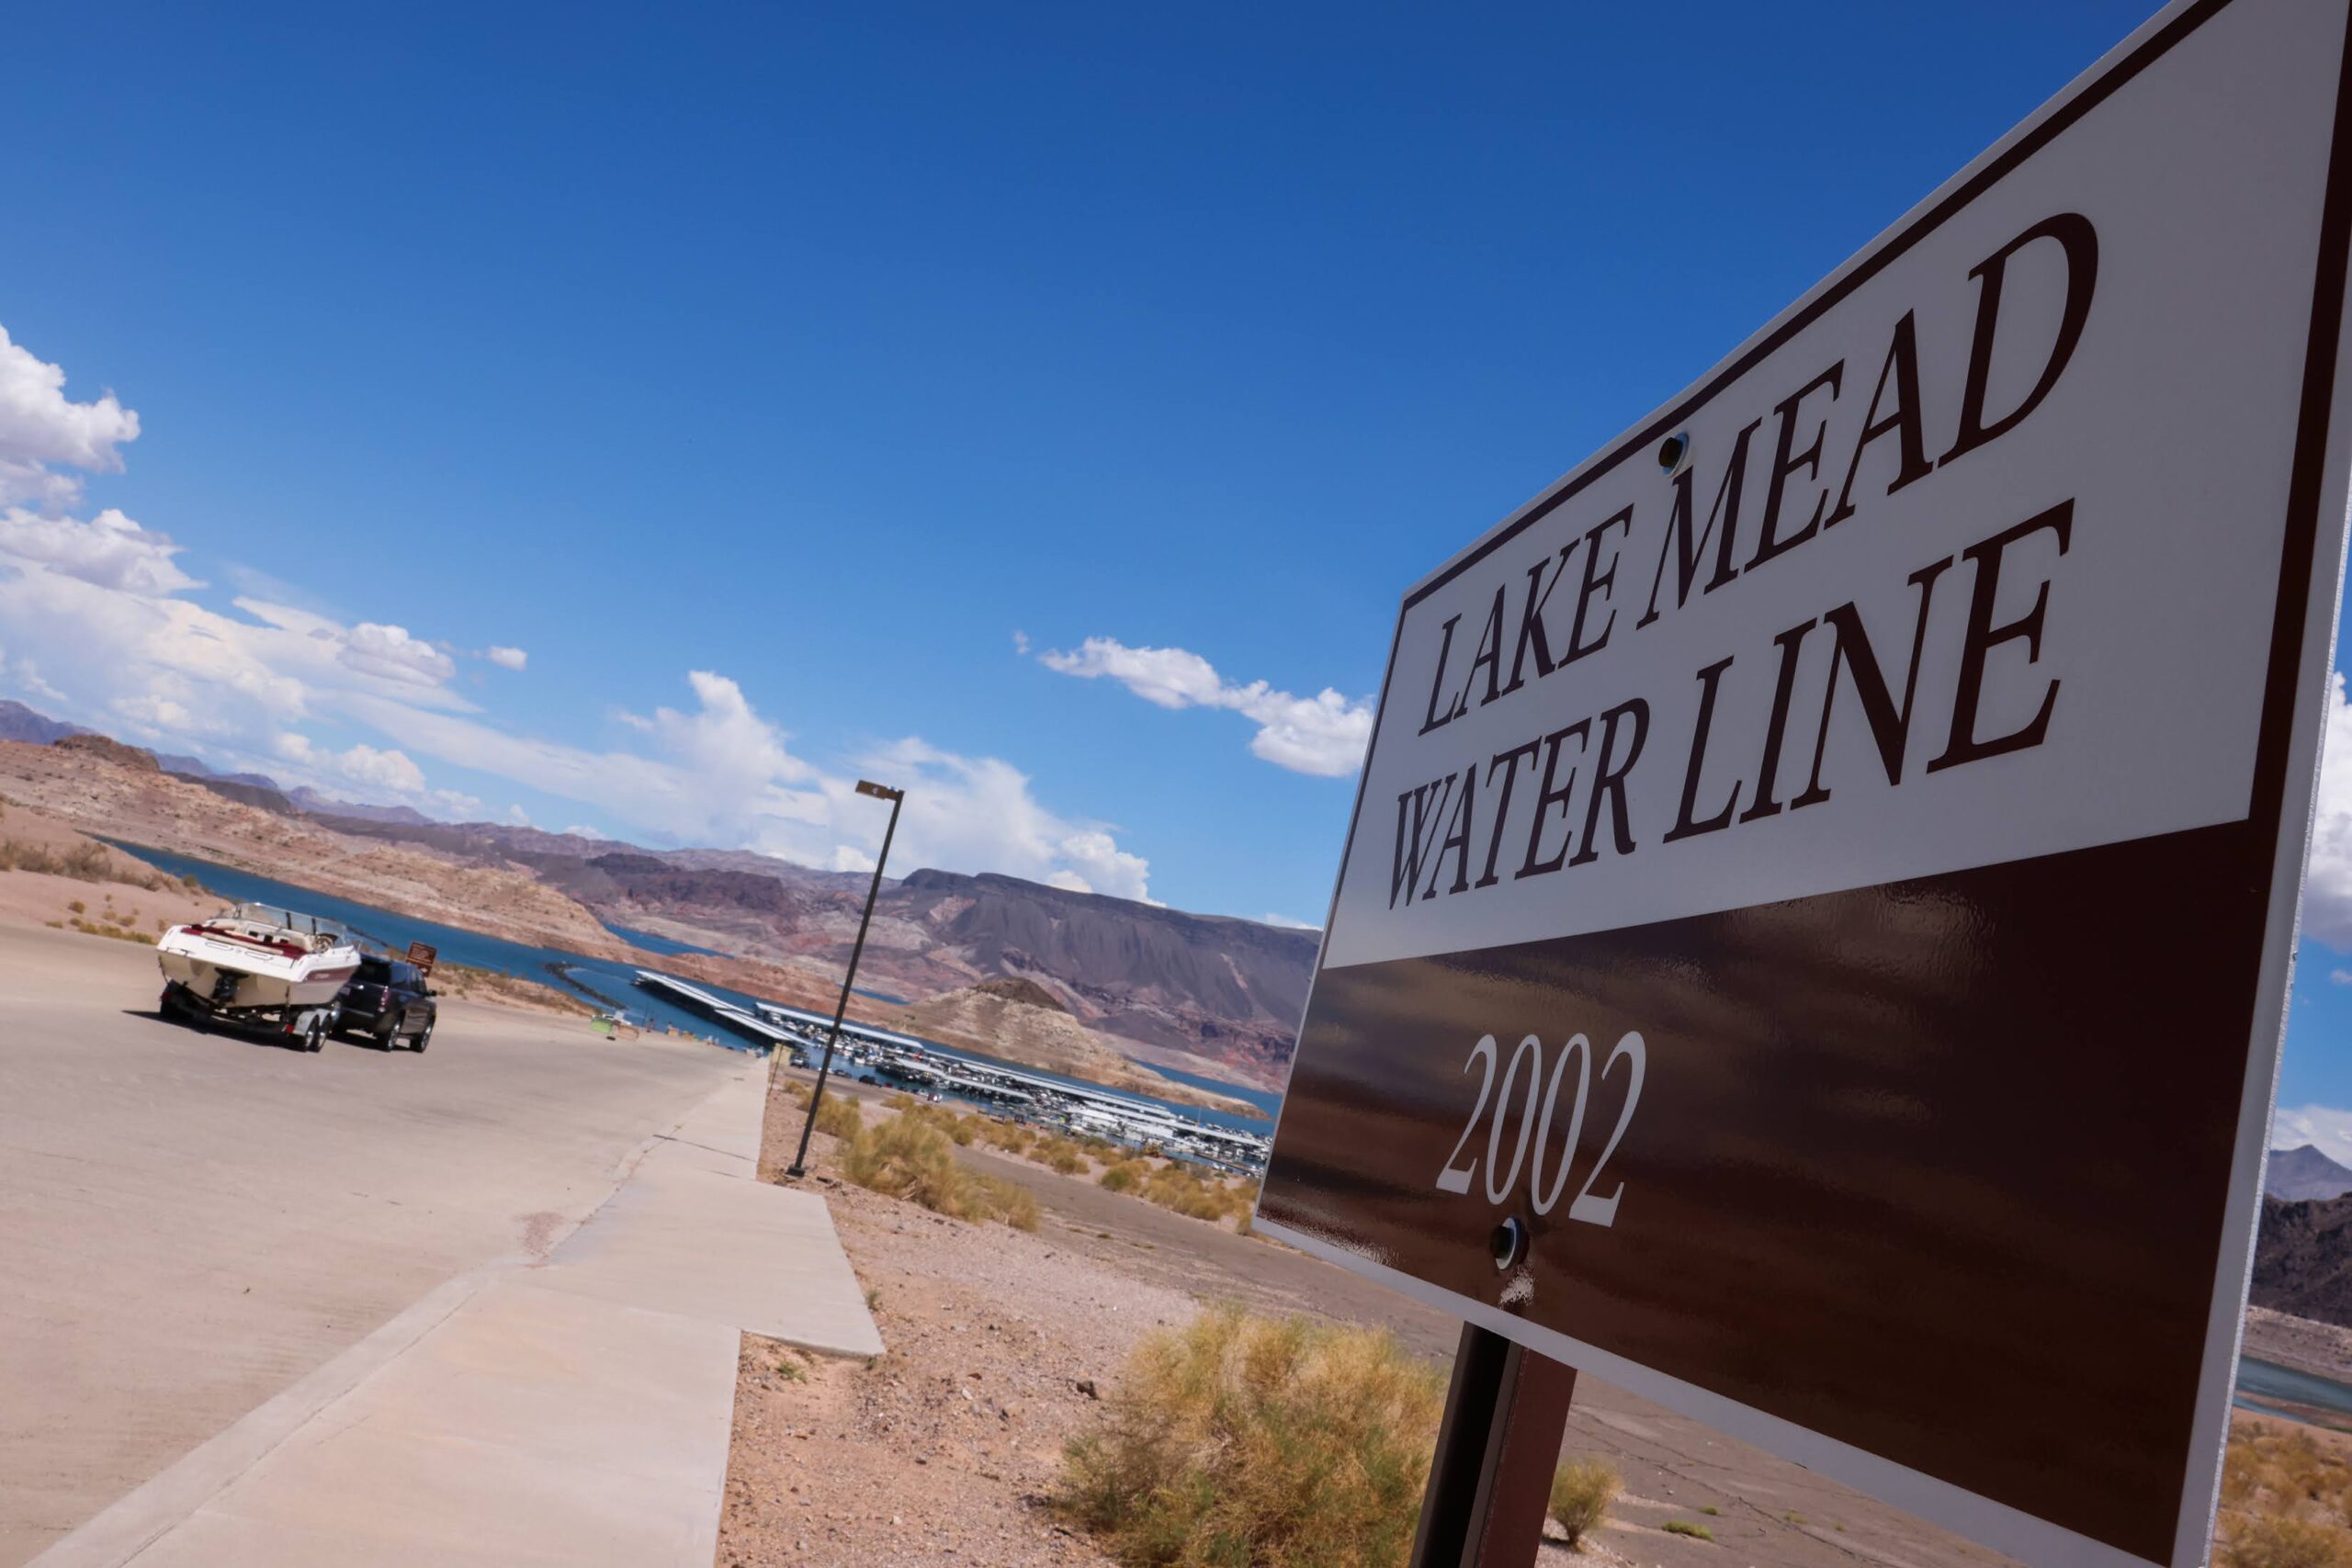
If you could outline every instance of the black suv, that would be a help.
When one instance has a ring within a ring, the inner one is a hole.
[[[392,1050],[404,1037],[412,1049],[422,1053],[430,1043],[436,1018],[436,1004],[423,975],[414,964],[400,960],[367,955],[339,997],[339,1031],[346,1034],[365,1034],[380,1049]]]

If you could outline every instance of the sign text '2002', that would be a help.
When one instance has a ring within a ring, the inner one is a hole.
[[[1566,1190],[1589,1099],[1594,1054],[1587,1036],[1577,1032],[1563,1046],[1545,1082],[1544,1044],[1536,1034],[1523,1036],[1504,1070],[1499,1095],[1495,1093],[1498,1047],[1494,1034],[1482,1035],[1463,1065],[1463,1072],[1483,1060],[1485,1071],[1476,1105],[1435,1186],[1447,1193],[1467,1194],[1477,1173],[1478,1160],[1475,1149],[1466,1164],[1462,1159],[1492,1100],[1495,1110],[1488,1122],[1484,1191],[1490,1203],[1508,1201],[1526,1168],[1533,1213],[1549,1214]],[[1646,1047],[1641,1033],[1630,1031],[1621,1037],[1599,1072],[1604,1081],[1623,1059],[1630,1071],[1625,1100],[1607,1143],[1569,1206],[1567,1218],[1601,1226],[1612,1226],[1623,1191],[1623,1181],[1604,1198],[1592,1190],[1634,1117],[1645,1075]],[[1547,1179],[1546,1160],[1566,1073],[1572,1060],[1577,1069],[1556,1172]],[[1503,1148],[1506,1123],[1515,1120],[1517,1131],[1506,1163]],[[1510,1111],[1523,1066],[1528,1068],[1514,1120]],[[1539,1111],[1538,1084],[1544,1084]]]

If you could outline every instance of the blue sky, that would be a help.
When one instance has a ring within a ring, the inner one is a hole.
[[[336,20],[307,9],[40,8],[14,19],[0,194],[17,217],[0,261],[0,314],[19,378],[64,374],[16,504],[122,524],[30,546],[77,562],[77,601],[0,608],[0,694],[147,741],[349,795],[667,841],[741,842],[844,866],[870,852],[879,825],[847,784],[877,770],[912,785],[905,860],[1057,879],[1216,912],[1320,919],[1351,801],[1351,765],[1402,588],[1736,343],[2134,27],[2144,5],[1515,8],[1477,15],[1351,7],[398,7]],[[2283,1103],[2352,1103],[2352,1069],[2331,1046],[2352,1023],[2352,958],[2307,964]],[[160,630],[119,600],[170,601]]]

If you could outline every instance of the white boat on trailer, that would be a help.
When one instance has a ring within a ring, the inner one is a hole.
[[[298,1037],[304,1051],[318,1052],[337,1022],[337,998],[358,968],[362,955],[352,937],[334,923],[287,909],[242,903],[199,922],[172,927],[157,942],[158,960],[166,983],[160,1004],[164,1014],[183,1013],[202,1022],[217,1020],[244,1026],[271,1028]]]

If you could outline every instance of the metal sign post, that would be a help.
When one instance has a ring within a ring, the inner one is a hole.
[[[1536,1562],[1550,1492],[1576,1382],[1576,1371],[1475,1325],[1464,1324],[1411,1559],[1411,1568],[1527,1568]]]

